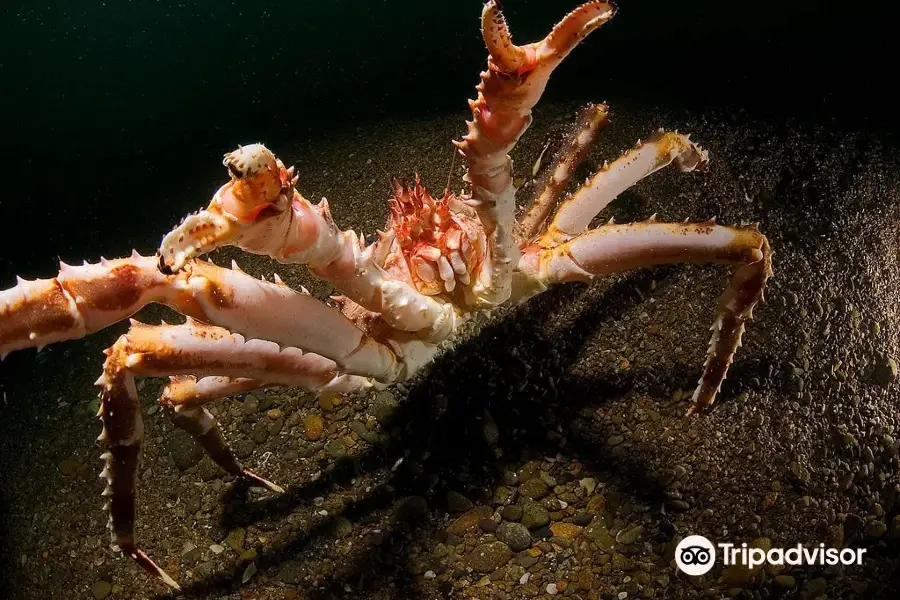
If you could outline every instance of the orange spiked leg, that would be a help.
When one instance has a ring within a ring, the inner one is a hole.
[[[771,275],[771,252],[767,239],[754,227],[729,227],[716,225],[713,221],[697,224],[671,224],[650,222],[622,225],[611,224],[591,230],[555,247],[545,248],[535,245],[527,248],[519,265],[523,277],[518,286],[520,301],[544,290],[549,284],[570,281],[589,281],[598,275],[658,265],[686,262],[697,263],[728,263],[736,266],[731,282],[720,298],[712,330],[713,334],[702,376],[695,392],[689,414],[712,406],[740,342],[746,322],[752,318],[752,310],[762,298],[766,281]]]
[[[189,320],[186,324],[153,326],[132,322],[132,328],[108,350],[103,374],[97,382],[101,389],[101,417],[104,430],[100,438],[106,445],[104,476],[108,484],[104,496],[109,497],[108,509],[114,540],[123,552],[147,571],[178,590],[178,585],[138,547],[134,534],[136,477],[143,427],[139,410],[140,405],[134,380],[135,376],[187,375],[192,377],[212,375],[236,381],[266,382],[315,390],[336,389],[347,391],[366,388],[369,383],[365,378],[340,374],[334,361],[294,348],[281,348],[278,344],[257,339],[250,340],[221,328]],[[220,429],[210,413],[195,403],[173,404],[173,394],[164,394],[160,401],[166,405],[175,424],[190,433],[218,465],[230,474],[243,477],[252,483],[277,492],[283,491],[280,487],[264,479],[239,463],[225,441]]]
[[[465,179],[471,186],[470,205],[474,207],[488,237],[488,257],[472,291],[472,305],[477,308],[488,308],[505,302],[511,295],[512,272],[519,257],[519,249],[515,239],[515,189],[512,176],[512,162],[508,155],[518,140],[531,124],[531,111],[541,97],[551,73],[583,38],[613,17],[616,7],[610,2],[591,1],[568,14],[543,40],[522,46],[515,45],[511,40],[508,27],[496,0],[490,0],[484,7],[482,15],[482,34],[489,53],[488,69],[481,74],[477,98],[470,101],[473,118],[468,123],[468,131],[461,141],[455,142],[468,164]]]

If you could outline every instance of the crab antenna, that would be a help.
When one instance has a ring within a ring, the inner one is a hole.
[[[445,193],[450,191],[451,179],[457,153],[455,146],[451,152],[451,162],[450,167],[448,173],[447,184],[445,188]]]

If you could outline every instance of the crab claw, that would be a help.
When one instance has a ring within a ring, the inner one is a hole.
[[[287,169],[263,144],[251,144],[224,155],[223,163],[231,175],[231,180],[219,189],[206,209],[189,216],[163,239],[160,248],[160,270],[165,273],[178,271],[191,259],[222,246],[241,242],[247,244],[249,250],[289,224],[289,219],[275,218],[285,214],[291,203],[295,180],[292,169]]]
[[[551,70],[569,54],[580,41],[615,15],[616,7],[611,1],[590,1],[575,9],[559,22],[547,37],[540,41],[522,46],[517,46],[512,42],[508,27],[497,0],[491,0],[485,4],[482,15],[482,27],[483,37],[491,57],[493,67],[501,72],[522,76],[545,64]]]

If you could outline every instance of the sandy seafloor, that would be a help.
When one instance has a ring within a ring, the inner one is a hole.
[[[301,391],[279,390],[216,404],[213,409],[231,442],[250,466],[289,489],[283,497],[244,488],[218,472],[154,405],[161,380],[148,380],[141,391],[147,430],[140,479],[138,537],[145,550],[185,586],[184,597],[244,599],[339,598],[532,598],[556,595],[577,598],[893,598],[900,535],[899,379],[889,360],[899,358],[900,153],[877,136],[727,111],[696,113],[613,106],[613,119],[588,162],[595,167],[661,126],[691,131],[713,157],[709,174],[658,173],[621,196],[605,214],[623,221],[649,218],[759,222],[775,250],[774,275],[713,412],[692,420],[682,417],[706,350],[716,299],[726,282],[726,267],[671,266],[555,289],[524,307],[496,313],[418,378],[387,393],[321,400]],[[5,598],[170,598],[174,595],[110,549],[100,491],[95,387],[104,347],[126,328],[122,324],[86,340],[59,344],[37,360],[16,358],[22,370],[2,383],[8,404],[0,404],[0,490],[5,511],[2,544]],[[287,163],[298,162],[301,191],[312,200],[327,195],[339,224],[371,233],[385,222],[388,172],[410,178],[415,168],[435,192],[445,186],[451,155],[449,140],[462,132],[462,114],[412,121],[390,120],[275,149]],[[678,538],[699,533],[716,540],[792,547],[796,543],[865,546],[868,557],[860,568],[800,567],[755,571],[717,568],[699,579],[676,574],[671,557]],[[515,153],[517,175],[527,178],[546,137],[574,118],[575,105],[543,105]],[[276,268],[286,282],[324,296],[330,288],[312,284],[301,268]],[[256,275],[276,270],[268,260],[220,251]],[[147,309],[140,317],[157,320],[165,311]]]

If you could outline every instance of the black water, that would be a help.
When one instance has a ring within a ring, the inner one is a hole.
[[[356,127],[388,114],[463,110],[486,56],[479,34],[480,1],[360,0],[237,2],[48,1],[8,2],[0,23],[4,183],[0,201],[0,285],[7,286],[14,274],[48,275],[56,258],[75,259],[122,252],[133,246],[151,252],[160,235],[187,210],[204,204],[221,175],[218,156],[240,143],[262,140],[277,150],[280,143],[342,127]],[[892,103],[886,71],[891,61],[887,19],[874,19],[871,11],[814,0],[775,3],[647,0],[621,3],[619,15],[572,55],[551,82],[547,97],[684,105],[698,109],[711,104],[727,104],[755,111],[784,111],[815,119],[835,116],[878,121]],[[505,8],[517,41],[539,39],[575,1],[507,0]]]

